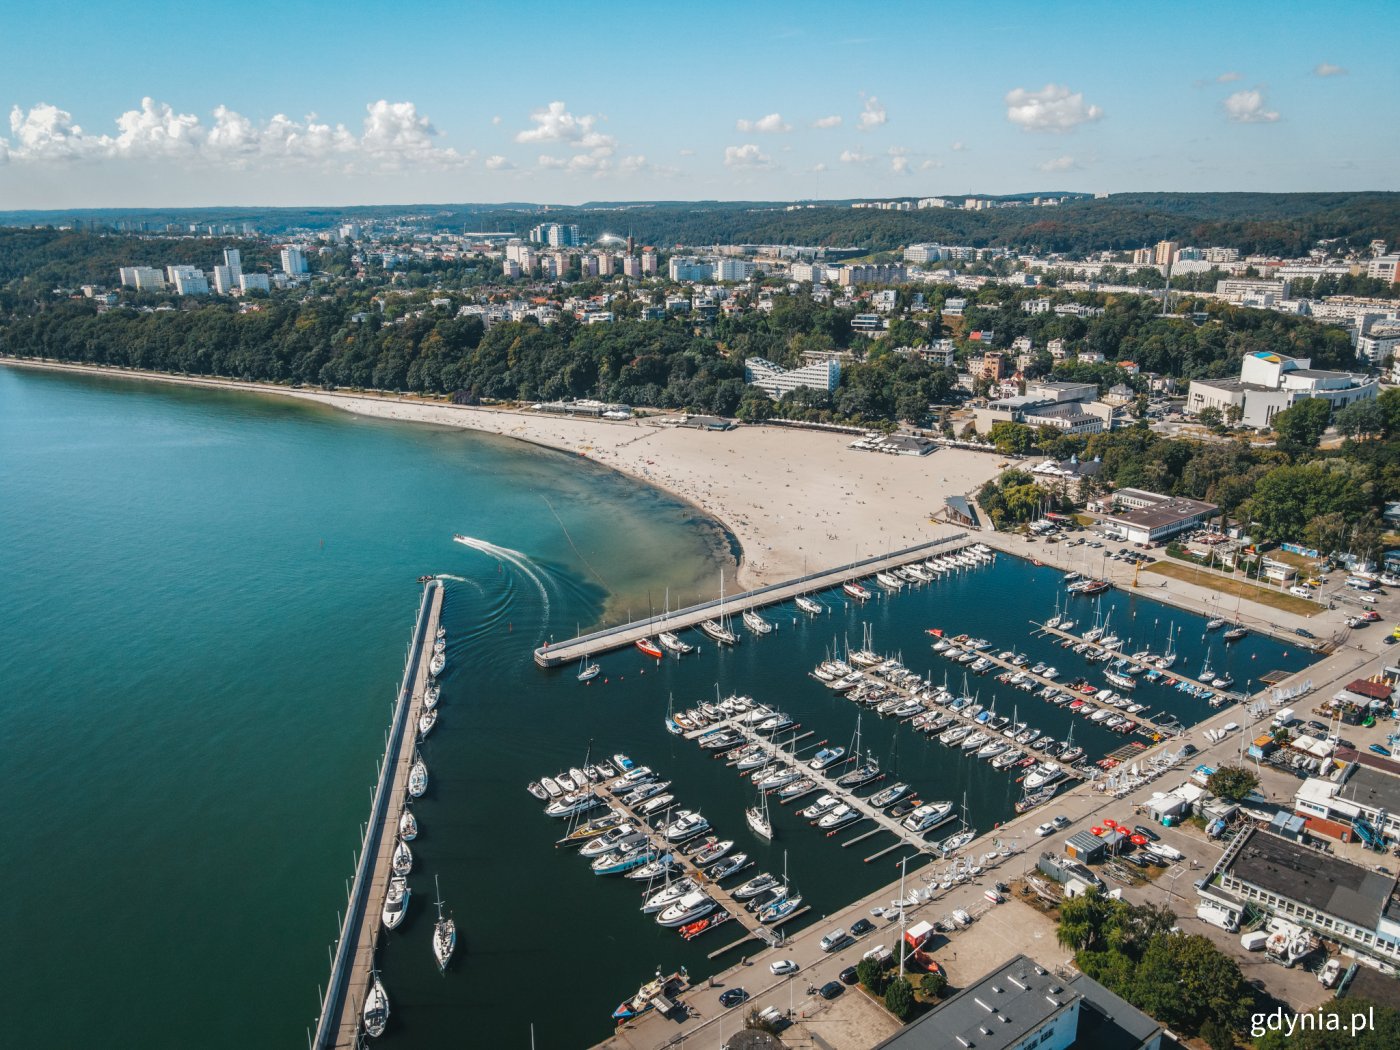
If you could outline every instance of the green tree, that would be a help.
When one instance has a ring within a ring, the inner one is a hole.
[[[922,978],[920,984],[920,990],[923,995],[929,998],[941,998],[948,985],[947,977],[942,970],[927,972]]]
[[[1237,1044],[1235,1033],[1227,1023],[1215,1017],[1210,1017],[1201,1025],[1200,1032],[1201,1037],[1212,1050],[1235,1050]]]
[[[1328,1000],[1319,1009],[1324,1021],[1314,1028],[1301,1029],[1289,1035],[1280,1030],[1251,1030],[1250,1035],[1258,1034],[1254,1044],[1257,1050],[1391,1050],[1400,1044],[1400,1011],[1365,999],[1348,997],[1344,1000]],[[1365,1014],[1369,1020],[1373,1013],[1375,1024],[1354,1033],[1350,1031],[1350,1016],[1353,1012]],[[1332,1015],[1336,1015],[1335,1027],[1330,1023]]]
[[[1277,414],[1273,421],[1273,428],[1277,436],[1277,444],[1280,449],[1293,456],[1317,447],[1330,419],[1330,403],[1321,398],[1308,398]]]
[[[1247,796],[1258,786],[1259,780],[1257,775],[1245,767],[1228,765],[1217,768],[1207,781],[1207,789],[1217,797],[1232,802],[1239,802]]]
[[[1355,402],[1337,411],[1334,418],[1335,426],[1339,433],[1346,437],[1362,439],[1369,439],[1385,436],[1389,423],[1387,410],[1376,400],[1365,400]]]
[[[875,959],[863,959],[857,966],[857,980],[874,994],[879,996],[884,992],[887,981],[886,971],[884,965]]]
[[[901,1021],[907,1020],[911,1014],[914,1006],[914,998],[912,984],[905,978],[899,977],[891,981],[884,995],[884,1002],[886,1009]]]
[[[1027,454],[1033,446],[1034,436],[1033,430],[1024,424],[1011,421],[999,421],[992,424],[990,435],[992,442],[998,450],[1004,454],[1021,456]]]

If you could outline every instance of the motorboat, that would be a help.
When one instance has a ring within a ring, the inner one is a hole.
[[[840,797],[832,794],[823,794],[813,803],[800,812],[801,817],[811,820],[815,820],[841,803]]]
[[[710,843],[693,855],[692,860],[696,867],[706,867],[723,857],[734,845],[734,840],[724,840]]]
[[[657,857],[647,863],[634,868],[625,874],[626,879],[638,881],[650,881],[676,870],[680,867],[680,862],[673,854],[668,852]]]
[[[439,712],[438,708],[426,708],[421,712],[418,726],[420,740],[426,738],[437,723]]]
[[[591,865],[593,873],[600,876],[622,874],[648,863],[656,859],[656,849],[644,840],[628,848],[622,848],[596,858]]]
[[[777,712],[766,719],[757,726],[755,731],[767,735],[772,735],[783,731],[795,725],[795,721],[785,713]]]
[[[390,1014],[390,1005],[388,996],[377,970],[371,972],[371,982],[364,1001],[361,1017],[366,1035],[377,1039],[385,1030]]]
[[[826,769],[842,759],[845,755],[847,750],[843,747],[822,748],[807,764],[810,769],[818,771]]]
[[[863,814],[852,806],[843,803],[825,814],[816,822],[816,826],[820,829],[829,831],[838,829],[863,818]]]
[[[413,854],[407,843],[401,837],[397,842],[391,860],[391,868],[394,875],[407,876],[411,871],[413,863]]]
[[[398,825],[400,837],[405,841],[412,841],[417,838],[418,828],[416,818],[412,811],[406,805],[402,810]]]
[[[701,890],[692,890],[667,907],[658,914],[656,920],[662,927],[676,927],[681,926],[707,915],[717,907],[716,902]]]
[[[632,771],[635,767],[635,763],[627,756],[621,753],[615,753],[612,757],[612,761],[616,769],[619,774],[626,774]]]
[[[545,814],[556,819],[567,817],[593,809],[603,805],[602,800],[590,790],[585,790],[566,795],[548,805],[545,809]]]
[[[748,900],[756,897],[765,892],[769,891],[777,885],[778,879],[770,873],[763,873],[745,882],[730,894],[737,900]]]
[[[672,882],[647,898],[641,907],[641,911],[646,914],[654,914],[663,910],[697,888],[693,879],[689,877],[684,877]]]
[[[758,789],[765,792],[781,788],[799,779],[802,775],[799,769],[780,766],[765,777],[755,783]]]
[[[646,837],[638,832],[630,823],[620,824],[585,843],[579,851],[581,857],[592,858],[606,854],[627,843],[637,843],[645,841]]]
[[[668,842],[677,843],[686,841],[709,830],[710,824],[708,820],[698,813],[683,811],[673,821],[664,828],[662,833]]]
[[[549,794],[538,781],[533,781],[527,787],[527,791],[538,800],[543,802],[549,800]]]
[[[759,614],[752,610],[745,610],[742,615],[742,619],[746,627],[757,634],[764,635],[771,633],[774,629],[774,625]]]
[[[646,636],[635,641],[635,647],[646,655],[654,659],[663,659],[664,653],[660,647],[651,639]]]
[[[901,819],[915,810],[923,802],[915,795],[910,795],[890,806],[887,812],[892,818]]]
[[[393,930],[402,923],[412,893],[404,876],[394,876],[390,879],[386,892],[381,914],[382,923],[387,930]]]
[[[649,767],[634,767],[613,781],[607,787],[615,795],[622,795],[654,777]]]
[[[561,796],[564,792],[563,788],[559,786],[558,782],[551,777],[545,776],[539,781],[540,785],[546,792],[548,798],[556,798]]]
[[[645,816],[651,816],[666,809],[675,802],[675,796],[669,793],[650,797],[640,805],[638,812]]]
[[[860,584],[854,581],[848,581],[842,584],[843,592],[853,599],[863,602],[868,600],[871,596],[871,592],[866,588]]]
[[[652,1009],[657,998],[662,997],[671,986],[683,980],[683,974],[678,972],[664,977],[658,970],[653,980],[643,984],[635,995],[625,1000],[613,1011],[612,1016],[615,1022],[620,1023],[636,1017]]]
[[[795,598],[795,603],[799,609],[812,615],[820,615],[823,610],[823,606],[812,598],[804,595],[800,595]]]
[[[926,832],[951,818],[954,806],[949,800],[920,805],[902,821],[902,826],[908,830],[917,834]]]
[[[677,634],[667,631],[659,632],[657,639],[661,646],[667,650],[677,655],[683,655],[692,651],[694,647],[679,638]]]
[[[706,877],[715,882],[728,877],[746,866],[748,862],[748,857],[746,853],[741,852],[727,857],[711,865],[705,872]]]
[[[988,743],[983,745],[976,753],[975,757],[980,759],[987,760],[994,758],[1007,750],[1010,746],[1004,741],[994,739]]]
[[[648,781],[621,796],[620,800],[624,805],[633,806],[652,798],[664,791],[672,783],[669,781]]]
[[[420,798],[426,791],[429,780],[429,774],[424,760],[418,755],[410,771],[408,782],[408,794],[414,798]]]
[[[574,778],[572,770],[556,774],[555,779],[557,784],[567,793],[571,793],[581,788],[582,785]]]

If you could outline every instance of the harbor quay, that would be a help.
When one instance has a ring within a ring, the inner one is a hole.
[[[937,540],[905,548],[775,584],[698,604],[666,614],[613,627],[556,643],[542,645],[534,651],[535,663],[543,668],[552,668],[632,645],[658,631],[676,631],[695,626],[720,614],[737,615],[791,599],[930,558],[954,553],[974,542],[965,532],[954,532]]]
[[[377,905],[383,900],[392,874],[392,859],[397,839],[397,821],[409,798],[409,776],[415,760],[417,729],[427,691],[431,683],[430,663],[446,590],[439,579],[426,582],[396,703],[361,849],[315,1032],[311,1040],[312,1050],[361,1047],[363,1007],[375,965],[375,955],[383,930]]]

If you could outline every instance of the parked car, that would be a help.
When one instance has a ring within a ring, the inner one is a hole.
[[[1295,629],[1295,633],[1299,636],[1308,639],[1314,639],[1317,637],[1305,628],[1300,627]]]
[[[826,1000],[832,1000],[839,996],[844,990],[844,986],[837,981],[832,980],[823,985],[819,991],[819,995]]]
[[[1327,726],[1315,720],[1311,720],[1305,723],[1306,728],[1316,733],[1325,734],[1329,731]]]
[[[1050,835],[1056,830],[1052,823],[1046,822],[1037,826],[1034,833],[1039,837],[1044,837]]]
[[[721,1005],[727,1008],[731,1008],[745,1002],[749,997],[748,993],[741,987],[729,988],[721,994],[719,998]]]
[[[1137,825],[1133,827],[1135,832],[1147,838],[1151,841],[1159,841],[1161,837],[1152,830],[1146,826],[1142,825]]]
[[[775,975],[787,975],[795,973],[800,969],[797,963],[789,959],[779,959],[770,964],[770,971]]]
[[[857,981],[857,968],[854,966],[849,966],[841,971],[838,975],[838,979],[845,985],[854,985]]]
[[[851,927],[850,932],[852,936],[858,937],[875,929],[874,924],[867,919],[862,918],[854,922]]]
[[[1070,826],[1071,822],[1068,818],[1061,814],[1053,817],[1051,822],[1057,830],[1062,830]]]

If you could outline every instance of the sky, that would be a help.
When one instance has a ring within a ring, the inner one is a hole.
[[[1073,190],[1084,192],[1397,189],[1400,164],[1400,0],[1139,3],[1039,2],[732,3],[676,4],[403,0],[200,6],[156,0],[133,5],[51,2],[10,6],[0,23],[0,101],[10,116],[0,127],[0,209],[477,202],[905,197]]]

